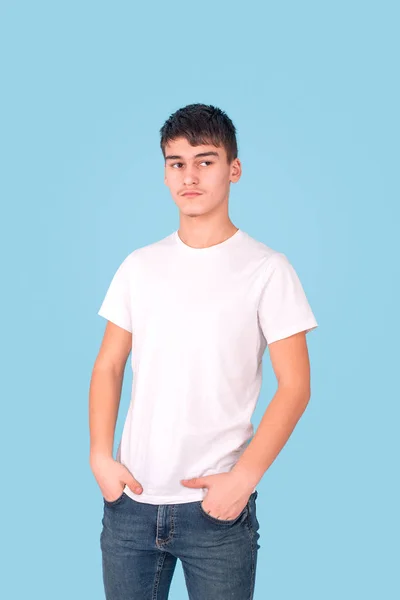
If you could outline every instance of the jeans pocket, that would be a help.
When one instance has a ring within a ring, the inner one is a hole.
[[[116,499],[111,501],[104,498],[104,495],[103,498],[104,504],[108,506],[113,506],[120,503],[126,496],[125,492],[123,491],[121,495]]]
[[[233,519],[220,519],[211,515],[207,513],[202,505],[203,501],[199,501],[198,504],[199,507],[202,515],[208,519],[212,522],[217,523],[221,525],[227,525],[232,524],[239,520],[239,519],[245,515],[247,516],[248,510],[248,502],[245,506],[239,515]]]

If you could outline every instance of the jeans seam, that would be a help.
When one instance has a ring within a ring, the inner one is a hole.
[[[251,523],[252,513],[252,509],[250,507],[247,522],[247,529],[249,533],[251,548],[251,575],[250,588],[248,600],[252,600],[254,595],[255,581],[255,553],[254,540],[253,531]]]
[[[159,585],[160,582],[162,569],[165,561],[166,556],[166,552],[164,550],[161,555],[159,560],[157,564],[157,570],[155,576],[154,585],[153,589],[152,600],[157,600]]]

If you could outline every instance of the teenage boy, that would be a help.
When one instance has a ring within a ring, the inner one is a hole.
[[[233,224],[228,215],[229,186],[239,180],[241,172],[234,125],[224,111],[212,106],[192,103],[171,115],[161,129],[161,147],[165,163],[165,182],[179,210],[179,229],[161,240],[130,252],[116,271],[98,313],[108,320],[100,349],[94,365],[89,394],[90,444],[90,465],[103,495],[104,509],[100,539],[105,592],[108,600],[166,600],[178,557],[182,564],[190,600],[253,599],[259,536],[256,512],[257,484],[289,438],[310,399],[310,365],[305,334],[318,326],[296,271],[285,255],[258,241]],[[260,392],[263,354],[267,346],[278,387],[254,435],[251,419]],[[115,461],[112,452],[124,370],[130,351],[133,379],[130,403]]]

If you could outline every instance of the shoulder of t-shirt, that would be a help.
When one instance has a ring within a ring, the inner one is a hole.
[[[276,249],[271,247],[264,243],[250,236],[249,234],[245,233],[244,239],[249,251],[255,258],[264,262],[265,260],[265,265],[272,265],[276,263],[288,262],[287,256],[282,252]]]
[[[160,252],[164,252],[170,245],[171,247],[173,241],[172,236],[174,234],[170,234],[162,239],[137,248],[130,252],[123,260],[120,266],[122,268],[130,269],[154,257],[156,259],[160,256]]]

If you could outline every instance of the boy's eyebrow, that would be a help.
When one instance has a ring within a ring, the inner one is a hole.
[[[207,156],[214,156],[219,157],[219,155],[217,152],[213,151],[209,151],[207,152],[199,153],[194,156],[194,158],[202,157]],[[183,157],[179,155],[167,155],[165,158],[165,160],[172,159],[182,159]]]

